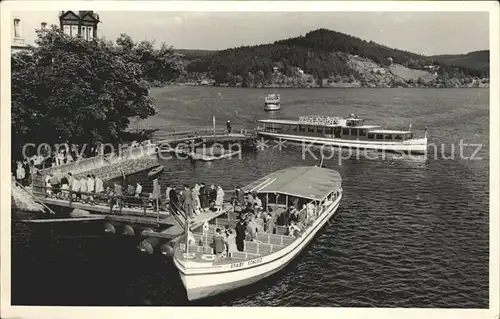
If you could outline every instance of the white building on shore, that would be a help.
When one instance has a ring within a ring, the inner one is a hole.
[[[99,15],[91,11],[60,11],[60,13],[48,11],[38,12],[21,11],[13,13],[11,21],[11,52],[14,53],[28,50],[28,45],[34,45],[37,35],[35,30],[46,28],[52,25],[56,25],[67,34],[73,36],[80,36],[87,40],[91,40],[99,36],[97,26],[100,22]]]

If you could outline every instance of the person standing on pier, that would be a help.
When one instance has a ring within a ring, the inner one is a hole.
[[[217,187],[217,194],[215,204],[215,208],[218,210],[222,209],[224,197],[225,194],[221,186],[219,184]]]
[[[157,210],[159,210],[159,203],[161,196],[161,187],[159,183],[159,179],[157,178],[156,177],[153,181],[153,196],[155,208]]]
[[[99,177],[95,177],[95,175],[92,175],[92,176],[95,180],[95,193],[98,195],[102,195],[104,193],[104,189],[103,180]]]
[[[236,188],[234,198],[235,196],[235,205],[233,206],[239,206],[242,210],[244,206],[245,208],[245,198],[244,193],[238,185]]]
[[[214,184],[211,184],[210,189],[208,193],[209,203],[209,205],[212,209],[215,205],[216,198],[217,196],[217,192],[216,188]]]
[[[232,128],[230,120],[229,121],[228,119],[226,124],[228,133],[231,133],[232,132]]]
[[[191,190],[188,185],[184,185],[184,190],[182,195],[183,199],[183,207],[186,214],[192,219],[194,218],[193,211],[192,191]]]
[[[171,185],[169,186],[170,190],[168,196],[169,197],[171,209],[176,213],[178,212],[179,203],[179,199],[177,193],[177,192],[173,185]]]
[[[94,204],[94,198],[93,194],[95,191],[95,181],[90,174],[88,175],[87,176],[87,190],[89,194],[90,192],[89,198],[89,202],[92,204]]]
[[[202,182],[200,183],[199,194],[199,199],[202,213],[203,212],[204,212],[208,205],[205,203],[208,202],[208,197],[206,188],[204,183]]]
[[[192,190],[193,204],[193,208],[195,216],[200,214],[201,205],[200,198],[199,187],[198,183],[195,183],[195,185]]]

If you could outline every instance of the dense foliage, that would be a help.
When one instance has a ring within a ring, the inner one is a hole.
[[[454,64],[442,59],[435,59],[406,51],[394,49],[378,44],[372,41],[367,42],[358,38],[341,33],[324,29],[318,29],[303,36],[277,41],[272,44],[240,47],[215,52],[211,54],[202,56],[188,65],[187,70],[191,72],[200,73],[206,72],[218,83],[231,83],[242,79],[243,86],[269,81],[273,75],[273,68],[278,67],[285,76],[295,76],[297,67],[319,79],[340,76],[347,76],[362,79],[358,72],[347,64],[347,55],[355,55],[369,59],[381,65],[397,63],[410,68],[419,69],[434,65],[439,67],[439,73],[451,76],[472,76],[483,77],[489,74],[488,66],[479,67],[471,63]]]
[[[67,142],[74,144],[116,143],[120,141],[131,117],[145,118],[156,113],[148,89],[150,81],[167,81],[172,79],[182,70],[175,53],[165,45],[159,50],[155,50],[150,42],[134,43],[128,36],[122,35],[115,44],[99,39],[90,41],[65,35],[54,26],[50,29],[38,30],[37,44],[28,51],[12,54],[12,146],[13,156],[19,156],[22,146],[27,143],[39,144],[43,143],[54,144]]]

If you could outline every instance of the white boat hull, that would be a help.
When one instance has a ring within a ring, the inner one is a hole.
[[[314,237],[315,235],[337,210],[342,196],[340,195],[312,225],[308,228],[304,234],[288,246],[277,252],[269,255],[243,262],[227,265],[219,268],[211,267],[210,269],[194,268],[184,268],[174,258],[174,263],[179,270],[180,277],[186,289],[188,299],[192,301],[223,293],[245,286],[252,284],[273,274],[282,269],[292,261],[306,246]],[[239,264],[243,264],[241,270],[232,270],[232,268],[238,268]]]
[[[264,109],[267,111],[276,111],[280,109],[280,105],[274,104],[269,104],[265,105]]]
[[[312,144],[329,146],[359,149],[365,149],[386,151],[395,152],[401,152],[419,154],[425,154],[427,150],[427,138],[413,139],[400,142],[382,142],[378,141],[356,140],[340,139],[340,138],[300,136],[287,134],[283,134],[263,131],[258,131],[258,135],[276,139],[280,139],[294,142],[305,143],[307,147]]]

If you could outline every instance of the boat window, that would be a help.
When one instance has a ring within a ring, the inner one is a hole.
[[[314,132],[315,130],[314,131],[314,126],[309,126],[308,128],[308,132]]]
[[[358,134],[358,129],[356,129],[352,128],[354,129],[349,129],[352,131],[350,132],[352,136],[357,136]]]
[[[383,134],[377,134],[376,137],[376,139],[381,140],[383,140]]]
[[[374,139],[374,134],[370,134],[369,132],[368,137],[368,139]]]
[[[331,134],[329,135],[333,134],[333,128],[329,127],[325,127],[325,129],[324,133],[327,134]]]
[[[285,131],[289,131],[290,129],[290,125],[286,124],[283,125],[283,130]]]
[[[409,133],[411,134],[408,134],[408,139],[413,139],[413,133]]]
[[[319,126],[316,128],[316,132],[319,133],[323,133],[324,128]]]
[[[348,128],[344,128],[342,131],[342,134],[345,135],[349,135],[349,129]]]
[[[301,132],[305,132],[305,127],[303,126],[299,126],[299,131]]]
[[[360,129],[359,132],[359,136],[366,136],[366,130],[364,129]]]
[[[291,130],[295,132],[297,131],[297,126],[295,125],[291,125]]]
[[[389,134],[386,134],[385,137],[385,139],[390,140],[394,139],[393,138],[393,136]]]
[[[395,137],[394,138],[398,140],[401,140],[402,138],[402,136],[400,135],[395,135]]]

